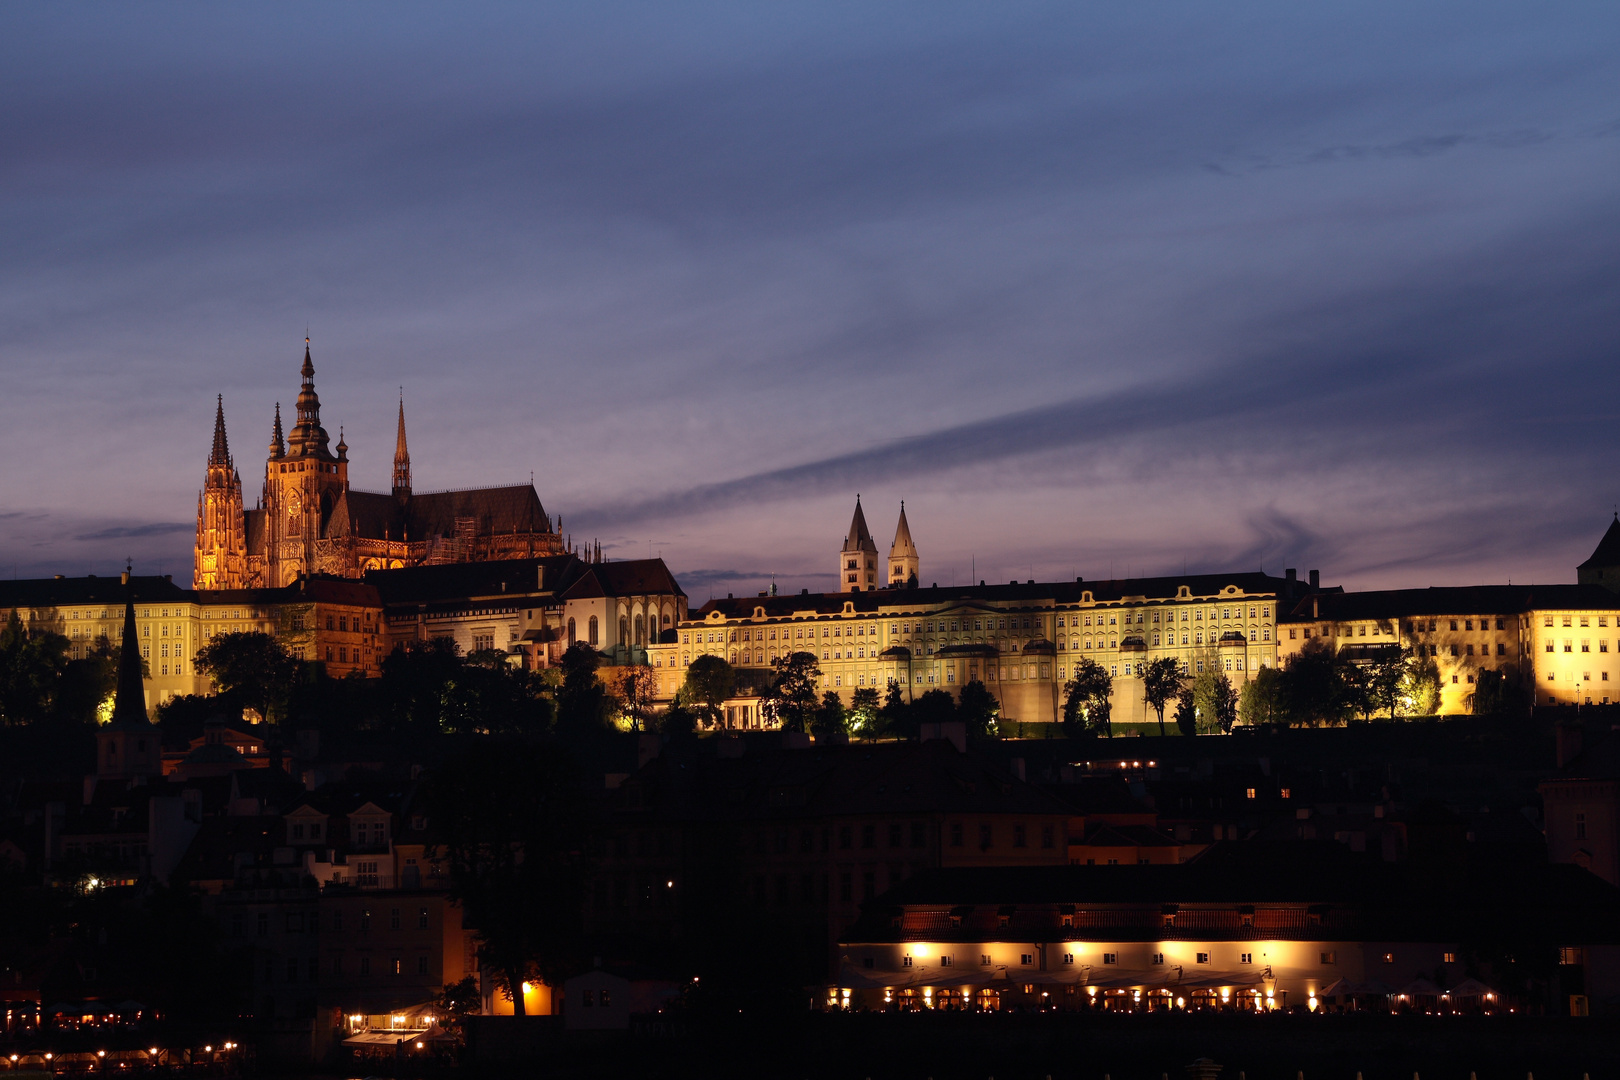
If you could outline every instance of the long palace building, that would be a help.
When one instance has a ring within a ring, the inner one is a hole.
[[[391,491],[385,493],[350,489],[348,448],[341,435],[334,448],[322,423],[307,338],[294,425],[285,437],[277,403],[260,499],[254,508],[245,510],[241,478],[228,447],[222,399],[217,406],[214,436],[198,507],[193,587],[207,590],[282,587],[309,573],[358,579],[366,570],[561,555],[564,545],[531,484],[421,493],[413,492],[402,400],[400,405]]]

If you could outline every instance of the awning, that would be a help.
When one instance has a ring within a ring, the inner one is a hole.
[[[1469,998],[1482,997],[1489,994],[1495,994],[1495,989],[1475,979],[1469,978],[1451,988],[1448,992],[1452,998]]]
[[[426,1034],[426,1030],[397,1029],[391,1030],[368,1031],[344,1039],[342,1045],[354,1047],[392,1047],[397,1043],[403,1042],[408,1044],[416,1041]]]

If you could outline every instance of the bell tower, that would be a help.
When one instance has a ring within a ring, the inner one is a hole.
[[[858,495],[857,503],[848,534],[839,552],[839,573],[840,591],[847,592],[870,591],[877,588],[879,575],[877,547],[868,529]]]
[[[193,587],[199,589],[236,589],[246,587],[246,542],[241,481],[228,447],[221,395],[217,400],[213,445],[208,459],[204,487],[199,495],[194,562]]]
[[[920,559],[910,533],[903,500],[896,532],[889,554],[888,585],[898,588],[917,588],[920,570]]]
[[[331,512],[348,485],[346,446],[340,441],[336,455],[328,448],[329,436],[320,421],[320,402],[314,386],[314,371],[308,337],[301,372],[301,387],[296,404],[296,422],[282,444],[279,404],[266,469],[265,491],[267,568],[266,584],[272,587],[290,584],[303,574],[317,571],[317,545],[324,537]]]

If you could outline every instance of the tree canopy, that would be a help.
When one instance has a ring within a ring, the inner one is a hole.
[[[957,718],[964,722],[968,737],[978,739],[997,738],[1000,703],[980,680],[974,679],[963,686],[960,692],[957,705]]]
[[[1087,656],[1075,664],[1075,674],[1064,686],[1062,724],[1066,734],[1075,736],[1089,730],[1111,735],[1112,679],[1105,666]]]
[[[820,676],[819,662],[814,654],[806,651],[798,651],[772,661],[773,677],[761,698],[761,708],[765,716],[775,721],[784,732],[806,732],[820,706],[815,684]]]
[[[1143,686],[1143,700],[1157,715],[1160,736],[1165,735],[1164,716],[1167,705],[1179,693],[1183,680],[1178,659],[1169,655],[1158,659],[1137,665],[1137,676]]]

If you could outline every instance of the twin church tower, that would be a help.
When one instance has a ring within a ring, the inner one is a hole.
[[[889,554],[886,577],[879,566],[877,547],[867,527],[858,495],[857,503],[849,531],[839,554],[839,572],[840,592],[872,591],[880,587],[879,582],[891,588],[917,588],[920,568],[919,556],[911,537],[903,503],[901,507],[896,533]]]
[[[413,492],[403,406],[400,402],[391,490],[387,493],[350,489],[348,449],[341,432],[335,448],[322,424],[307,338],[294,426],[284,438],[279,402],[275,410],[261,497],[253,509],[244,508],[241,480],[228,446],[222,398],[217,404],[213,443],[198,504],[193,588],[213,590],[285,586],[312,572],[356,579],[370,569],[562,554],[565,546],[531,484],[421,493]]]

